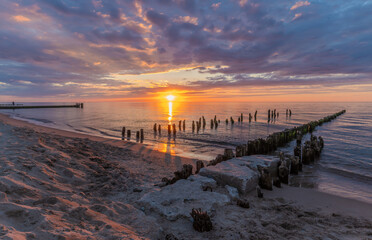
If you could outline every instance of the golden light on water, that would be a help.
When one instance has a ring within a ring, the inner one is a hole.
[[[170,100],[169,105],[169,116],[168,119],[170,125],[171,123],[171,122],[173,114],[173,104]]]

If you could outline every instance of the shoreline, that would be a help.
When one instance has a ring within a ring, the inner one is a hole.
[[[63,137],[74,138],[87,139],[100,143],[108,144],[112,146],[130,150],[139,153],[143,158],[148,159],[164,159],[164,161],[171,169],[170,176],[173,172],[181,169],[183,164],[189,164],[193,165],[193,169],[195,172],[195,162],[201,159],[192,159],[184,157],[172,155],[152,149],[141,143],[134,142],[122,140],[118,140],[97,136],[65,130],[40,125],[29,122],[25,120],[16,119],[12,118],[5,114],[0,113],[0,122],[2,121],[5,123],[15,127],[27,127],[43,133],[50,134],[55,134]],[[296,187],[291,187],[289,188],[299,189],[303,189],[306,191],[313,191],[318,193],[327,195],[331,197],[335,197],[344,199],[348,200],[352,200],[363,204],[372,205],[371,203],[362,200],[351,198],[343,197],[339,195],[327,193],[316,188]],[[368,214],[372,219],[372,211]],[[201,160],[205,163],[207,161]],[[169,164],[173,162],[175,164]],[[299,199],[293,198],[297,200]]]
[[[163,239],[170,234],[180,239],[259,239],[318,238],[327,237],[333,239],[347,238],[358,239],[369,238],[372,234],[372,204],[328,194],[312,189],[304,189],[285,185],[272,191],[263,190],[264,199],[257,198],[255,191],[251,192],[246,195],[232,195],[225,186],[213,185],[213,192],[198,191],[193,186],[197,185],[199,180],[206,181],[205,177],[195,175],[196,183],[189,180],[181,180],[174,184],[161,188],[155,186],[160,182],[162,177],[170,176],[175,169],[184,163],[193,163],[192,159],[176,158],[167,158],[166,154],[147,149],[140,144],[113,140],[49,128],[10,118],[0,114],[0,142],[2,147],[0,157],[0,236],[19,239],[87,239],[91,238],[104,239]],[[209,207],[214,229],[210,232],[198,233],[192,227],[189,212],[193,207]],[[171,212],[184,211],[171,220],[158,212],[155,207],[142,206],[143,198],[158,194],[164,198],[160,208],[164,210],[171,208]],[[236,197],[248,200],[251,208],[247,209],[236,206]],[[208,197],[205,205],[199,205],[200,194]]]
[[[181,168],[183,164],[192,164],[195,168],[195,162],[200,159],[192,159],[184,157],[172,155],[166,152],[161,152],[150,148],[143,144],[130,141],[123,140],[119,140],[86,134],[69,131],[31,123],[24,120],[21,120],[9,117],[9,116],[0,112],[0,121],[15,127],[27,127],[39,132],[49,134],[53,134],[58,135],[64,137],[84,139],[88,139],[92,141],[103,143],[140,153],[143,158],[155,158],[158,160],[163,159],[167,164],[171,163],[172,171],[175,171]]]

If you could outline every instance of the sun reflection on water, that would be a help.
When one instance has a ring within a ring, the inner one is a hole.
[[[169,109],[168,120],[168,124],[172,125],[171,124],[171,123],[173,115],[173,103],[170,101],[168,105],[169,105]]]

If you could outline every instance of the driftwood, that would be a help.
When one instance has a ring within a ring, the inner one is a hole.
[[[196,231],[201,232],[207,232],[212,230],[213,226],[210,218],[206,211],[205,213],[200,209],[192,209],[192,211],[190,214],[192,217],[194,221],[193,222],[193,227]]]

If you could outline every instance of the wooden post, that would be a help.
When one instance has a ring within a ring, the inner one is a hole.
[[[158,128],[158,132],[160,136],[161,134],[161,125],[159,123]]]
[[[251,122],[252,118],[252,116],[250,112],[249,114],[249,122]]]
[[[238,122],[241,122],[240,117],[238,117]]]
[[[185,126],[186,128],[185,121],[185,120],[183,120],[183,131],[185,131]]]
[[[172,125],[168,124],[168,136],[172,135],[171,134],[171,126]]]
[[[143,142],[144,138],[144,130],[142,129],[140,129],[140,136],[141,144]]]
[[[122,140],[124,140],[125,136],[126,129],[124,126],[122,129]]]
[[[177,125],[173,124],[173,136],[175,139],[176,135],[176,126]]]
[[[138,130],[136,133],[136,141],[138,142],[139,141],[140,133]]]
[[[226,124],[227,126],[228,124],[228,119],[225,120]]]
[[[127,130],[127,138],[130,139],[131,137],[131,130]]]
[[[157,132],[157,124],[155,123],[153,127],[153,130],[156,135]]]
[[[290,108],[289,110],[289,116],[293,115],[292,114],[292,112]]]
[[[268,113],[268,121],[270,121],[270,112],[271,112],[269,108]]]
[[[206,125],[206,121],[203,115],[203,129],[205,129]]]
[[[255,122],[257,119],[257,111],[256,109],[254,116]]]
[[[192,124],[192,132],[196,131],[195,130],[195,121],[193,121]]]
[[[182,121],[180,119],[179,124],[179,131],[181,131],[181,127]]]
[[[214,128],[214,123],[212,118],[210,122],[211,126],[211,130],[212,129]]]

